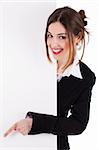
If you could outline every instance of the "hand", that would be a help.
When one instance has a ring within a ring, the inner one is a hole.
[[[7,130],[7,132],[5,132],[4,137],[8,136],[11,132],[16,131],[24,135],[27,135],[31,129],[33,121],[33,119],[31,118],[26,118],[24,119],[19,121],[15,123],[12,127]]]

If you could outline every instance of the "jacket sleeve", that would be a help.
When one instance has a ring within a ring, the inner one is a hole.
[[[33,118],[33,122],[31,130],[29,133],[30,134],[48,133],[51,133],[55,135],[74,135],[81,134],[85,129],[87,125],[89,118],[90,105],[91,97],[92,88],[95,82],[95,78],[94,77],[94,81],[88,86],[83,90],[79,97],[79,98],[73,106],[72,105],[71,111],[71,115],[68,117],[59,117],[51,115],[46,114],[42,114],[33,112],[28,112],[26,116]]]

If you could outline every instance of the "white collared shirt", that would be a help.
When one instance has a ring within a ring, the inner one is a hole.
[[[83,79],[83,78],[80,71],[80,67],[78,61],[79,63],[79,60],[77,56],[77,55],[76,53],[73,63],[69,66],[68,66],[62,74],[57,74],[57,78],[58,82],[62,79],[60,78],[67,76],[68,78],[71,74],[72,75],[78,78]]]

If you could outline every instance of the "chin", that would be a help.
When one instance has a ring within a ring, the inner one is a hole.
[[[59,59],[59,57],[55,55],[53,55],[54,59],[57,60]]]

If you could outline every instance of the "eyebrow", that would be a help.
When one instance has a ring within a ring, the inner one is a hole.
[[[65,35],[63,34],[67,35],[67,33],[59,33],[56,35]],[[48,30],[48,34],[49,32],[52,36],[52,32],[51,34]]]

